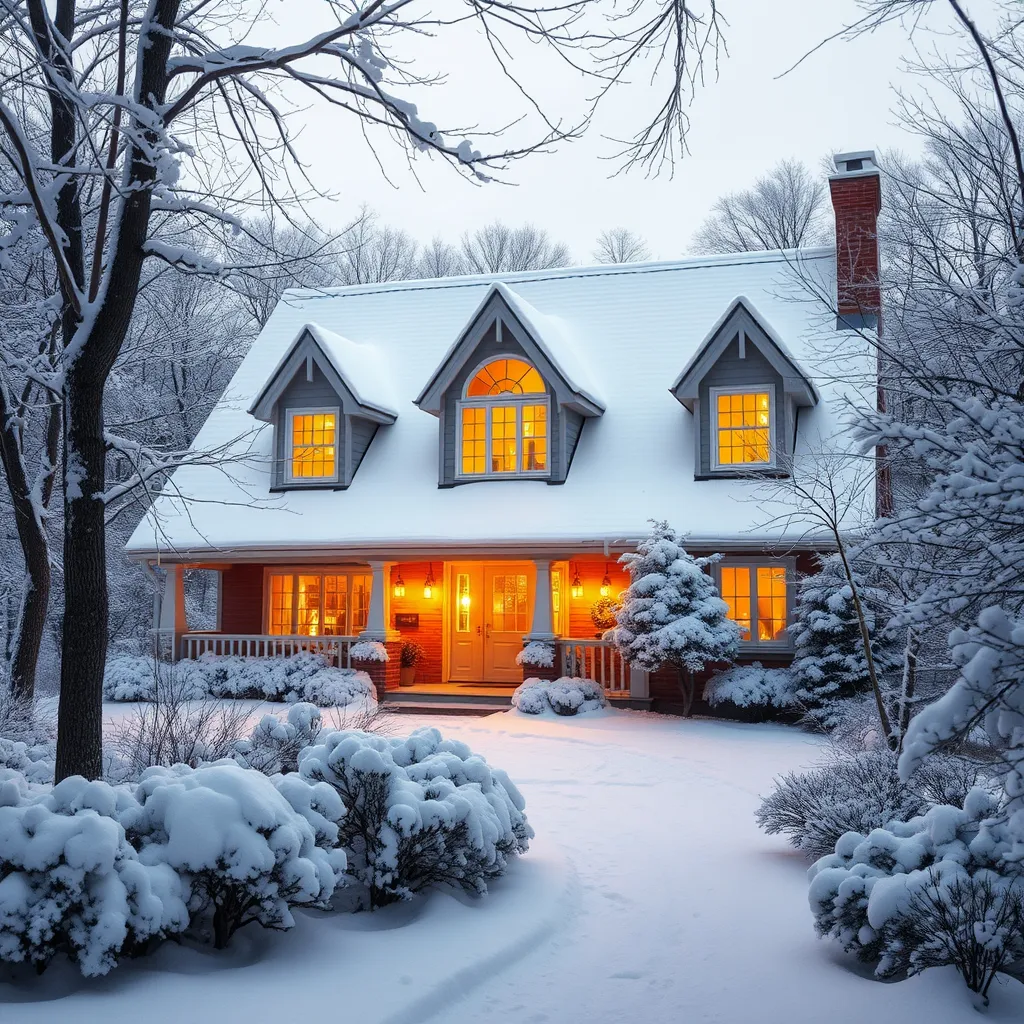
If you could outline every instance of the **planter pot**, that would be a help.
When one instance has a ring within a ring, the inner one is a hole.
[[[410,666],[400,666],[400,686],[411,686],[415,684],[416,665]]]

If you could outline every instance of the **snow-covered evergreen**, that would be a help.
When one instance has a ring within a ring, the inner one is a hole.
[[[793,677],[789,669],[784,667],[767,667],[758,661],[748,665],[737,665],[712,676],[705,686],[703,698],[711,707],[729,705],[743,709],[757,709],[778,711],[791,708],[795,702]]]
[[[870,689],[870,677],[852,590],[839,555],[820,557],[818,573],[801,578],[798,590],[794,618],[788,629],[795,649],[791,671],[795,686],[795,699],[816,727],[831,731],[840,723],[843,703]],[[886,594],[855,577],[858,591],[868,625],[876,671],[879,675],[898,664],[893,635],[884,629]]]
[[[639,546],[637,551],[624,554],[619,559],[630,574],[630,584],[623,595],[616,626],[610,631],[610,636],[627,662],[652,672],[666,663],[688,673],[698,672],[709,664],[732,661],[737,655],[741,629],[727,617],[728,607],[718,594],[714,581],[705,569],[721,556],[695,558],[686,551],[680,536],[666,521],[653,522],[651,533]]]

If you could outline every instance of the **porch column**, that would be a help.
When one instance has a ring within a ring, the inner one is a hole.
[[[636,699],[647,699],[650,697],[649,686],[649,673],[645,670],[629,665],[630,697]]]
[[[175,662],[180,655],[180,640],[182,635],[188,631],[185,608],[183,567],[179,565],[167,565],[165,569],[164,593],[161,601],[158,628],[158,651],[169,650],[170,659]]]
[[[556,635],[553,629],[553,623],[551,597],[551,564],[550,560],[534,560],[536,569],[534,603],[532,625],[530,632],[525,639],[529,641],[552,641],[556,639]]]
[[[391,562],[371,561],[369,565],[372,573],[372,581],[366,628],[359,634],[360,639],[384,642],[394,638],[397,634],[390,627],[390,592],[389,585]]]

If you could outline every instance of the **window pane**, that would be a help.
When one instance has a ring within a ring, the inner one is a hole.
[[[298,591],[296,607],[296,634],[314,636],[321,634],[321,577],[317,575],[299,575],[298,580]]]
[[[766,392],[752,392],[730,395],[717,395],[716,410],[718,452],[718,464],[723,466],[767,463],[771,461],[770,433],[770,394]]]
[[[372,575],[354,575],[351,580],[352,585],[351,589],[352,597],[351,620],[349,626],[349,635],[355,635],[366,629],[368,618],[368,611],[372,582]]]
[[[749,640],[751,629],[751,570],[747,567],[722,566],[721,571],[721,596],[728,606],[727,616],[738,624],[742,632],[742,639]]]
[[[486,410],[482,408],[470,408],[462,408],[462,437],[461,442],[462,474],[483,474],[486,469]]]
[[[323,577],[323,627],[322,632],[326,635],[345,635],[346,627],[348,577],[343,575],[332,575]]]
[[[269,633],[273,635],[290,635],[293,631],[293,609],[294,577],[289,574],[272,574],[270,580]]]
[[[786,587],[785,568],[777,566],[761,566],[757,570],[758,640],[763,641],[771,641],[779,639],[781,633],[786,627]]]
[[[492,582],[492,629],[501,632],[525,632],[527,628],[527,576],[523,574],[494,575]]]
[[[291,475],[294,479],[317,478],[333,478],[336,474],[337,416],[333,413],[293,414],[292,421],[292,442]]]
[[[547,405],[527,405],[522,408],[523,460],[522,468],[523,472],[542,471],[547,469]]]
[[[542,377],[532,365],[520,359],[499,359],[491,362],[479,370],[469,384],[466,391],[467,397],[483,397],[507,393],[516,394],[544,393],[546,389]]]
[[[456,592],[457,604],[456,631],[460,633],[470,633],[471,596],[470,589],[470,574],[458,573],[456,579]]]
[[[517,410],[515,406],[492,406],[491,411],[491,471],[500,473],[517,471]]]

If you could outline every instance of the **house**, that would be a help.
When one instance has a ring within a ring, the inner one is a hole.
[[[399,646],[410,638],[425,648],[416,686],[454,692],[471,685],[510,686],[523,678],[515,657],[529,638],[557,642],[557,671],[594,676],[614,695],[640,704],[676,698],[674,676],[631,671],[600,638],[602,614],[627,583],[616,559],[647,533],[649,519],[667,519],[687,533],[693,553],[722,552],[716,572],[721,594],[744,629],[743,657],[786,663],[796,571],[809,569],[827,537],[785,532],[786,498],[763,499],[763,479],[785,475],[789,459],[842,436],[846,400],[873,377],[874,359],[864,335],[880,317],[876,228],[881,192],[873,153],[840,154],[830,184],[836,220],[835,247],[374,285],[285,293],[196,439],[193,450],[225,452],[224,459],[181,466],[129,541],[129,554],[167,573],[156,629],[177,657],[212,652],[268,655],[314,646],[346,661],[357,637],[383,642],[392,660],[372,667],[381,690],[396,686]],[[190,632],[184,613],[182,570],[190,566],[220,571],[218,629]]]

